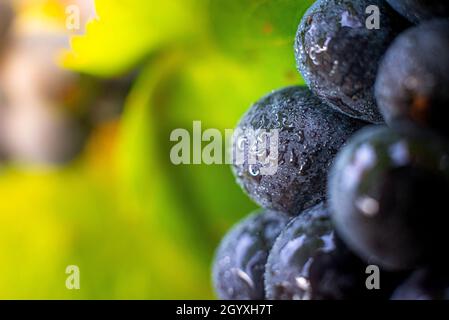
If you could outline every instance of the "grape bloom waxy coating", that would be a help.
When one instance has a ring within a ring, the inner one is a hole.
[[[306,208],[315,205],[324,199],[326,192],[327,171],[334,157],[340,148],[351,135],[367,123],[362,122],[339,113],[324,104],[305,87],[290,87],[274,92],[264,97],[252,106],[248,112],[244,115],[237,128],[242,131],[263,129],[268,131],[274,129],[279,131],[278,145],[277,172],[272,175],[262,175],[259,168],[250,164],[246,161],[240,164],[233,164],[233,170],[237,181],[253,200],[263,207],[296,215]],[[236,137],[234,141],[234,148],[250,149]]]
[[[281,213],[267,210],[263,210],[251,215],[236,225],[223,239],[216,253],[213,265],[213,281],[216,294],[220,299],[233,300],[231,299],[244,300],[259,300],[265,298],[263,277],[265,270],[265,266],[269,251],[276,238],[285,226],[289,220],[288,216]]]
[[[374,123],[382,123],[383,119],[377,107],[374,96],[374,87],[379,61],[395,37],[405,27],[404,19],[388,6],[385,1],[377,0],[319,0],[312,5],[304,16],[297,32],[295,44],[295,51],[298,68],[312,91],[325,102],[337,110],[350,116]],[[379,11],[379,28],[368,29],[366,25],[367,16],[366,11],[369,6],[375,6]]]

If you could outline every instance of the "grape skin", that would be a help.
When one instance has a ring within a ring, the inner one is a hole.
[[[291,215],[296,215],[305,209],[323,201],[326,191],[327,171],[334,157],[340,148],[351,135],[367,123],[344,116],[321,103],[306,87],[289,87],[274,92],[264,97],[250,108],[239,123],[237,130],[244,132],[248,130],[279,130],[279,142],[276,173],[272,175],[266,175],[258,174],[260,169],[249,164],[247,151],[250,147],[245,143],[245,162],[233,164],[233,171],[238,183],[255,202],[265,208],[285,212]],[[239,137],[235,137],[233,145],[233,151],[241,147]]]
[[[275,240],[289,220],[288,216],[281,213],[268,210],[262,210],[251,215],[233,227],[223,239],[216,253],[213,265],[213,284],[218,298],[228,300],[259,300],[264,299],[264,282],[263,278],[266,260],[270,249]]]

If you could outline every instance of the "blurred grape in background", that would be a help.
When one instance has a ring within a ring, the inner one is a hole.
[[[250,104],[270,90],[303,82],[295,70],[293,43],[297,25],[312,0],[164,0],[0,0],[0,298],[61,299],[214,299],[210,283],[210,263],[219,239],[230,226],[255,208],[238,187],[227,165],[196,165],[176,166],[170,163],[170,132],[178,127],[191,130],[193,121],[201,120],[203,128],[232,129]],[[65,285],[67,265],[77,265],[80,269],[81,290],[68,290]],[[67,22],[74,17],[69,8],[79,8],[80,29]]]

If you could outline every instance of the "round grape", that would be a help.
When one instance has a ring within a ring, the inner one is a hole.
[[[447,246],[446,231],[449,221],[447,196],[449,195],[449,149],[447,143],[429,132],[413,127],[401,125],[394,130],[384,127],[373,127],[365,129],[358,133],[339,154],[331,170],[329,181],[329,197],[333,220],[338,231],[349,247],[362,257],[391,270],[412,268],[424,262],[442,258],[441,253]]]
[[[237,162],[235,156],[233,168],[237,181],[254,201],[263,207],[296,215],[306,208],[315,205],[324,199],[326,192],[327,171],[336,153],[349,137],[366,123],[345,116],[333,110],[322,103],[305,87],[289,87],[269,94],[253,105],[243,118],[237,128],[233,146],[234,155],[238,152],[242,154],[241,162]],[[273,140],[277,143],[272,149],[270,145]],[[277,138],[273,135],[267,137],[277,131]],[[260,142],[269,139],[270,143]]]
[[[434,129],[445,136],[449,136],[449,128],[447,124],[449,117],[449,92],[448,88],[449,78],[449,20],[435,20],[410,29],[400,35],[387,52],[381,64],[376,84],[376,96],[379,107],[387,123],[391,124],[396,121],[411,121],[422,126]]]
[[[213,265],[213,281],[216,294],[220,299],[233,300],[259,300],[264,298],[264,281],[263,277],[268,253],[272,246],[276,238],[289,220],[288,216],[281,213],[266,210],[254,214],[245,219],[235,226],[223,239],[216,253]]]
[[[325,102],[337,110],[347,115],[374,123],[383,123],[383,119],[377,107],[374,96],[374,86],[379,62],[390,44],[398,33],[404,29],[407,23],[382,0],[318,0],[309,9],[302,19],[296,36],[295,51],[298,68],[312,91]],[[372,20],[366,12],[369,8],[373,15]],[[379,24],[376,26],[376,18]]]

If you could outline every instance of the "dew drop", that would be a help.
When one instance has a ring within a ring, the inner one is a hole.
[[[327,37],[322,47],[318,44],[314,44],[310,49],[309,52],[309,56],[312,61],[315,65],[320,65],[320,63],[318,60],[318,55],[328,50],[328,46],[332,38],[331,37]]]
[[[310,288],[310,284],[309,280],[304,277],[300,276],[295,278],[296,284],[301,290],[308,291]]]
[[[250,174],[250,175],[255,177],[259,175],[260,173],[260,171],[256,165],[250,165],[248,169],[248,170]]]
[[[294,150],[292,150],[294,149],[290,150],[289,162],[293,164],[296,163],[297,159],[297,157]]]
[[[331,76],[335,75],[336,72],[338,68],[339,62],[340,61],[336,60],[333,63],[333,65],[331,70],[329,74]]]
[[[301,129],[296,135],[297,139],[298,139],[297,141],[298,143],[302,143],[304,139],[304,133]]]
[[[342,27],[357,28],[363,27],[363,25],[359,20],[358,18],[352,15],[347,11],[344,11],[341,16],[341,18],[340,23]]]
[[[249,287],[254,288],[254,283],[250,276],[245,272],[242,270],[237,268],[233,268],[232,271],[242,280],[246,283]]]
[[[306,161],[304,161],[301,165],[299,169],[299,175],[303,176],[307,174],[306,173],[307,169],[310,167],[310,163],[307,159]]]
[[[237,140],[237,148],[242,151],[244,150],[245,144],[247,140],[245,136],[240,136]]]

